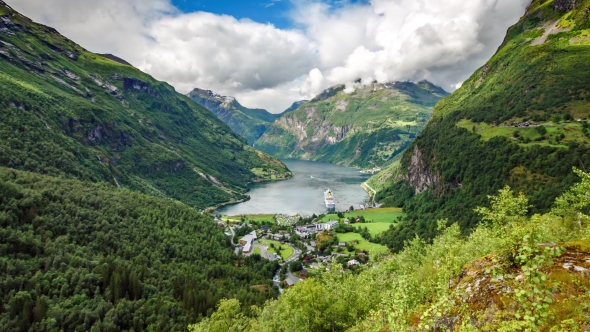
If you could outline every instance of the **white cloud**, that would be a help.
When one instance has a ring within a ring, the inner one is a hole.
[[[150,34],[155,41],[156,46],[143,55],[139,66],[159,78],[173,83],[181,91],[186,92],[197,86],[210,89],[236,93],[241,91],[252,90],[256,91],[275,87],[283,83],[292,81],[307,72],[314,62],[314,49],[308,38],[298,31],[281,30],[269,25],[261,24],[247,20],[237,20],[230,16],[222,16],[201,12],[164,18],[152,24]]]
[[[530,0],[374,0],[369,4],[352,4],[342,1],[337,7],[313,0],[292,0],[295,8],[291,14],[298,29],[280,30],[271,25],[203,12],[185,14],[180,12],[167,0],[7,0],[15,9],[37,21],[54,27],[67,36],[92,51],[120,56],[158,79],[168,81],[181,92],[187,92],[196,87],[210,89],[223,94],[236,96],[245,106],[265,108],[278,113],[299,99],[308,99],[331,85],[348,83],[356,79],[387,81],[428,79],[448,90],[453,90],[492,55],[503,39],[507,28],[518,20]]]
[[[448,90],[452,90],[458,81],[463,81],[494,52],[504,38],[506,29],[522,15],[529,0],[472,0],[468,1],[450,0],[373,0],[370,6],[351,5],[335,10],[325,5],[304,1],[300,2],[295,16],[305,29],[308,37],[317,43],[320,54],[319,66],[327,85],[349,82],[357,78],[370,82],[374,79],[383,82],[408,79],[413,80],[428,79]]]

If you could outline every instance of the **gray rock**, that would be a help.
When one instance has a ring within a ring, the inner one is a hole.
[[[554,2],[555,10],[560,12],[569,11],[574,9],[578,2],[578,0],[555,0]]]

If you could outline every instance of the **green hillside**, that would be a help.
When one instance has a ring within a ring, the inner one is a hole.
[[[447,95],[442,89],[425,81],[416,84],[409,82],[400,82],[384,84],[375,83],[359,87],[353,93],[347,93],[344,86],[338,86],[328,89],[312,100],[300,106],[294,111],[285,114],[279,118],[255,144],[255,148],[279,158],[290,158],[321,161],[362,168],[380,167],[391,163],[396,156],[401,153],[420,132],[430,118],[433,107],[439,99]]]
[[[194,89],[187,95],[197,103],[208,109],[213,113],[239,135],[247,139],[248,143],[251,145],[266,132],[267,128],[281,115],[273,114],[261,109],[250,109],[243,106],[233,97],[227,97],[218,95],[209,90]]]
[[[0,299],[0,331],[181,331],[186,329],[186,324],[210,313],[221,298],[235,297],[247,305],[259,304],[276,295],[270,281],[279,264],[256,258],[241,258],[241,267],[227,236],[211,218],[182,203],[116,188],[109,184],[58,178],[0,167]]]
[[[291,175],[282,163],[247,146],[246,141],[238,136],[210,112],[174,90],[170,85],[158,81],[111,55],[103,56],[91,53],[59,34],[56,30],[33,22],[0,2],[1,27],[0,36],[0,153],[0,166],[74,179],[110,182],[112,186],[119,186],[163,197],[177,199],[195,207],[202,208],[241,198],[248,182],[263,179],[280,178]]]
[[[433,117],[424,130],[402,157],[399,172],[390,172],[391,176],[383,184],[384,175],[379,176],[383,185],[377,196],[378,200],[388,205],[403,207],[408,217],[399,227],[384,234],[381,241],[396,250],[402,249],[404,241],[414,238],[416,234],[424,238],[432,238],[436,232],[436,220],[445,218],[458,221],[463,231],[473,228],[479,221],[472,209],[485,204],[486,197],[507,184],[527,195],[535,208],[532,212],[546,212],[552,206],[554,199],[577,180],[570,171],[573,166],[590,170],[590,131],[588,121],[590,110],[590,22],[589,15],[590,1],[542,1],[534,0],[520,21],[509,30],[503,43],[494,56],[471,76],[457,91],[437,104]]]

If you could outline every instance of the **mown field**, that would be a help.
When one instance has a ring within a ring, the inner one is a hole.
[[[358,216],[363,216],[367,222],[382,223],[391,223],[396,222],[398,217],[402,217],[405,216],[401,208],[388,207],[386,208],[372,209],[355,211],[348,213],[344,214],[345,218],[354,218]],[[326,222],[332,220],[338,220],[338,216],[335,214],[329,214],[323,217],[321,221]]]
[[[506,137],[523,146],[535,145],[566,148],[570,142],[575,142],[579,144],[590,144],[590,139],[586,132],[586,128],[583,123],[578,123],[574,121],[566,122],[561,121],[540,123],[540,127],[528,127],[524,128],[508,126],[502,124],[497,126],[484,123],[475,123],[469,120],[465,119],[457,122],[457,127],[463,128],[480,135],[482,140],[487,141],[498,136]],[[524,118],[516,120],[519,122],[524,122]]]
[[[360,232],[360,229],[364,229],[366,227],[371,235],[374,236],[382,233],[390,228],[390,226],[395,224],[396,223],[387,222],[385,223],[364,223],[354,224],[353,227],[357,228]]]
[[[387,247],[382,245],[370,242],[363,239],[360,234],[356,233],[338,233],[337,236],[339,242],[347,242],[356,241],[359,243],[353,247],[357,249],[366,251],[370,254],[386,254],[390,252]]]
[[[287,259],[293,255],[294,251],[294,250],[290,245],[286,244],[282,244],[278,241],[270,240],[261,240],[260,242],[269,248],[268,249],[267,251],[269,254],[273,254],[277,252],[275,249],[271,248],[270,244],[274,244],[275,248],[283,247],[282,248],[284,249],[280,251],[280,255],[283,260]]]
[[[243,216],[248,223],[264,222],[275,222],[275,214],[258,214],[256,215],[243,215]],[[228,222],[240,222],[241,220],[242,215],[237,215],[235,216],[222,216],[221,220]]]

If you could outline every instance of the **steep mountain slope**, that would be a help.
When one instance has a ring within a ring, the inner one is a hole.
[[[117,188],[105,183],[92,183],[53,177],[0,167],[0,299],[0,331],[183,331],[188,322],[192,322],[212,311],[221,297],[235,297],[244,303],[260,305],[276,294],[270,280],[279,263],[249,257],[238,259],[228,238],[210,216],[204,215],[182,203]]]
[[[332,87],[295,110],[280,117],[255,144],[256,148],[279,158],[292,158],[322,161],[363,168],[378,167],[390,163],[395,156],[405,149],[422,129],[430,117],[434,105],[441,98],[448,94],[442,89],[424,81],[416,84],[408,82],[400,82],[385,84],[374,83],[360,86],[352,93],[347,93],[344,86]]]
[[[282,163],[247,146],[245,141],[208,111],[174,90],[170,85],[158,81],[112,56],[102,56],[91,53],[59,34],[56,30],[33,22],[0,1],[0,121],[0,165],[34,172],[83,180],[102,181],[162,197],[178,199],[194,207],[202,208],[244,197],[243,192],[248,182],[290,175]]]
[[[225,123],[238,134],[246,139],[250,145],[254,143],[266,131],[268,126],[280,116],[279,114],[273,114],[261,109],[250,109],[243,106],[234,98],[218,95],[209,90],[204,90],[196,88],[187,95],[196,102],[213,112],[217,117]]]
[[[377,199],[390,205],[403,206],[409,219],[384,235],[381,241],[395,249],[400,249],[405,241],[417,235],[430,239],[436,232],[436,220],[446,218],[459,221],[463,230],[471,228],[478,222],[472,208],[485,204],[486,196],[507,184],[527,195],[538,212],[543,212],[550,208],[555,197],[577,180],[571,173],[573,165],[582,169],[590,168],[590,129],[587,121],[590,109],[590,1],[544,1],[534,0],[520,21],[510,28],[502,45],[488,63],[478,70],[454,93],[437,104],[433,117],[424,130],[403,156],[399,171],[394,177],[380,176],[383,188],[377,195]]]

